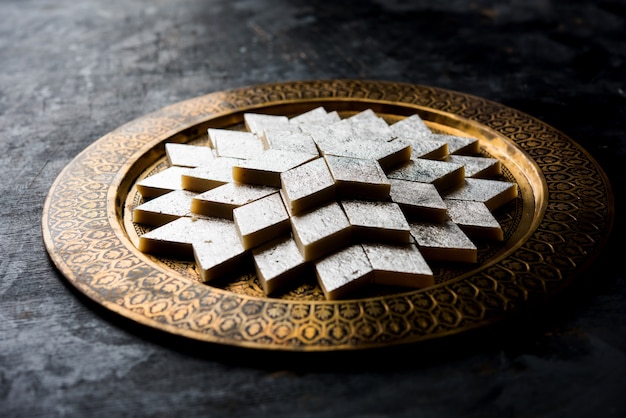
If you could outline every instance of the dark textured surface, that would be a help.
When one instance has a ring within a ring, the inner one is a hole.
[[[623,167],[626,143],[626,1],[451,1],[445,2],[381,0],[335,2],[266,0],[204,1],[42,1],[4,0],[0,5],[0,196],[0,416],[196,416],[523,417],[626,416],[626,285],[622,238],[626,228],[621,218],[626,183]],[[72,290],[48,260],[40,232],[43,201],[54,178],[75,155],[104,134],[137,117],[178,101],[221,90],[266,82],[331,78],[365,78],[425,84],[462,91],[509,105],[546,121],[583,145],[603,166],[613,184],[618,214],[612,240],[601,257],[575,287],[533,315],[497,328],[440,343],[353,354],[304,356],[256,352],[191,343],[136,326],[90,303]]]

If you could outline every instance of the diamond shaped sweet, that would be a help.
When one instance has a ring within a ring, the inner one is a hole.
[[[446,134],[437,134],[433,133],[430,137],[423,139],[427,140],[445,141],[448,145],[448,152],[451,154],[464,154],[471,155],[479,153],[479,144],[477,139],[475,138],[458,136]]]
[[[472,201],[454,200],[446,199],[445,202],[448,209],[448,215],[451,221],[458,225],[468,236],[475,238],[489,239],[493,240],[502,241],[504,237],[502,228],[491,212],[484,203]]]
[[[352,234],[354,238],[365,241],[396,243],[409,243],[411,238],[409,225],[399,206],[395,203],[380,201],[348,200],[342,200],[341,205],[352,227]]]
[[[240,241],[233,222],[224,219],[210,218],[182,217],[176,220],[140,236],[139,249],[143,252],[170,256],[177,256],[188,258],[193,254],[200,277],[202,281],[209,281],[217,277],[232,273],[237,267],[245,253]]]
[[[314,140],[310,133],[302,132],[299,127],[295,126],[289,130],[285,129],[274,129],[266,130],[262,138],[263,144],[265,149],[270,149],[292,151],[315,155],[319,155],[319,152]]]
[[[171,257],[178,256],[185,258],[189,258],[193,256],[193,243],[197,241],[212,237],[216,230],[216,226],[218,227],[227,220],[219,220],[187,217],[180,217],[180,218],[152,230],[140,236],[138,247],[140,251],[153,254],[166,254]]]
[[[365,284],[372,282],[374,277],[374,270],[366,254],[361,245],[352,245],[315,262],[315,269],[318,281],[327,299],[332,300],[341,298],[353,290]]]
[[[411,233],[424,257],[428,260],[433,260],[447,262],[464,262],[475,263],[477,260],[477,247],[458,226],[449,219],[441,223],[410,222]]]
[[[192,169],[185,167],[169,167],[163,171],[159,172],[140,181],[136,185],[137,189],[145,199],[157,197],[175,190],[183,190],[181,176],[189,172]]]
[[[464,167],[461,165],[447,162],[423,159],[413,159],[398,167],[386,173],[390,179],[406,180],[415,182],[432,184],[440,191],[461,185],[464,179]]]
[[[517,197],[518,192],[517,185],[514,183],[496,180],[467,178],[463,184],[457,189],[447,191],[444,195],[446,199],[475,201],[484,203],[491,211],[495,210]]]
[[[252,250],[252,254],[257,275],[262,286],[266,294],[271,294],[282,287],[302,276],[308,268],[308,264],[304,260],[295,241],[289,235],[269,242]]]
[[[193,213],[207,216],[224,218],[232,220],[234,209],[278,191],[277,188],[239,183],[228,183],[198,195],[192,199],[191,210]]]
[[[345,214],[339,204],[333,201],[303,214],[295,215],[290,218],[294,238],[303,257],[307,261],[311,261],[321,257],[343,247],[350,241],[351,235],[351,226]]]
[[[318,144],[323,155],[330,155],[344,157],[364,159],[371,159],[377,161],[384,170],[389,170],[397,166],[410,160],[411,152],[411,147],[408,142],[401,140],[396,140],[389,142],[362,140],[360,141],[350,141],[331,143],[322,145]]]
[[[362,246],[374,271],[374,283],[386,285],[410,287],[413,288],[422,288],[434,285],[435,282],[433,273],[430,267],[418,249],[414,244],[395,245],[376,243],[364,243]]]
[[[182,189],[201,193],[223,185],[233,181],[232,170],[233,166],[241,162],[242,160],[233,158],[223,157],[217,157],[208,164],[188,170],[182,173],[181,178]]]
[[[300,114],[289,119],[290,125],[295,126],[313,126],[328,125],[339,121],[340,117],[336,111],[328,112],[322,107],[318,107],[313,109],[306,112]]]
[[[366,110],[358,113],[344,120],[344,122],[349,123],[351,126],[355,136],[363,140],[380,141],[390,141],[396,138],[389,126],[384,120],[384,119],[376,115],[370,108]]]
[[[281,179],[280,174],[286,171],[318,158],[318,154],[309,154],[300,152],[272,149],[264,151],[257,156],[240,162],[235,164],[232,169],[232,176],[235,181],[243,183],[254,184],[277,187],[281,187]]]
[[[458,155],[450,155],[445,160],[445,161],[457,164],[463,165],[465,169],[465,177],[483,178],[496,177],[501,175],[502,173],[501,163],[497,159],[485,157]]]
[[[449,155],[448,142],[437,140],[413,140],[402,138],[404,140],[409,142],[412,148],[412,152],[411,159],[419,158],[424,159],[443,160]]]
[[[279,193],[277,192],[264,197],[239,207],[233,210],[233,218],[238,232],[241,238],[242,243],[245,249],[250,249],[285,234],[290,232],[289,216]]]
[[[427,126],[419,115],[415,114],[407,117],[391,125],[390,128],[396,137],[399,137],[414,140],[426,139],[432,135],[431,131]]]
[[[233,158],[246,159],[254,157],[264,149],[261,139],[252,133],[248,132],[236,131],[225,129],[208,129],[210,141],[218,157],[228,157]]]
[[[166,143],[165,146],[167,160],[171,166],[196,167],[206,165],[216,158],[213,151],[210,147],[197,145],[174,143]]]
[[[370,159],[361,159],[328,155],[324,157],[334,179],[338,195],[346,197],[356,197],[383,200],[389,196],[390,190],[390,183],[387,177],[377,161]]]
[[[253,113],[244,113],[244,123],[249,132],[250,132],[261,138],[266,130],[275,129],[282,129],[289,126],[289,120],[286,116],[278,115],[273,115]]]
[[[391,200],[399,205],[406,216],[410,219],[420,219],[440,223],[444,221],[447,213],[447,207],[434,185],[426,183],[421,183],[403,180],[390,179],[391,190],[390,192]]]
[[[294,215],[305,211],[316,206],[334,199],[335,195],[335,182],[324,159],[319,158],[284,172],[280,174],[282,188],[281,189],[288,210]]]
[[[190,210],[192,199],[195,197],[195,193],[182,190],[176,190],[160,196],[144,203],[136,207],[133,211],[133,222],[153,226],[160,226],[184,216],[191,216]]]
[[[207,282],[223,276],[230,276],[235,272],[243,269],[246,252],[241,244],[240,239],[233,222],[227,222],[223,224],[218,224],[214,221],[213,235],[205,236],[203,240],[194,241],[193,246],[194,257],[196,262],[196,267],[202,281]]]

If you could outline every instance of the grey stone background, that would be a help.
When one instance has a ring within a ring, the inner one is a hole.
[[[388,0],[339,1],[267,0],[129,0],[87,1],[2,0],[0,10],[0,415],[9,417],[106,416],[439,417],[626,417],[626,286],[623,247],[624,159],[626,151],[626,1],[489,0],[440,2]],[[353,354],[303,356],[250,351],[192,343],[139,327],[90,303],[67,284],[48,259],[40,233],[43,200],[53,180],[67,163],[89,144],[125,122],[178,101],[217,91],[267,82],[332,78],[364,78],[424,84],[470,93],[522,110],[551,124],[584,146],[601,163],[613,184],[618,214],[611,243],[578,284],[530,317],[452,341]]]

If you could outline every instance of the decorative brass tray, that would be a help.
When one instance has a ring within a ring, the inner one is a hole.
[[[153,328],[197,340],[252,348],[300,351],[347,350],[411,343],[457,333],[498,322],[547,298],[572,282],[603,248],[613,222],[613,199],[608,181],[598,164],[577,144],[553,128],[532,117],[499,104],[465,94],[424,86],[375,81],[332,80],[270,84],[210,94],[178,103],[128,123],[94,142],[68,165],[53,184],[44,207],[43,232],[46,247],[54,263],[71,284],[100,305],[123,316]],[[264,297],[253,272],[208,284],[200,283],[191,262],[158,259],[139,252],[134,246],[141,229],[130,221],[130,211],[140,198],[134,184],[165,166],[165,142],[195,143],[203,139],[208,127],[240,127],[244,112],[296,115],[318,106],[348,114],[370,108],[391,122],[417,112],[434,131],[478,137],[482,153],[501,160],[506,177],[519,185],[520,196],[497,216],[505,232],[505,242],[496,244],[481,243],[477,266],[436,265],[436,286],[418,290],[376,288],[344,301],[326,301],[314,281],[305,282],[275,297]]]

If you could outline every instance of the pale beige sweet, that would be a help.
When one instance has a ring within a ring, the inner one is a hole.
[[[418,219],[440,223],[444,221],[447,213],[447,207],[433,184],[413,182],[413,181],[390,179],[391,189],[390,194],[391,200],[399,205],[405,215],[411,219]]]
[[[340,120],[339,114],[335,111],[331,112],[327,112],[323,107],[318,107],[306,112],[305,112],[293,117],[289,119],[290,125],[294,126],[311,125],[321,125],[325,124],[327,125],[331,124]]]
[[[355,123],[356,124],[361,123],[365,123],[372,120],[381,119],[372,109],[366,109],[353,114],[345,119],[345,120],[351,123]]]
[[[300,251],[306,261],[310,261],[319,258],[347,245],[351,238],[351,226],[345,214],[338,203],[334,201],[302,214],[290,217],[294,239],[297,244]]]
[[[502,175],[501,163],[497,159],[478,156],[450,155],[445,160],[445,161],[463,165],[465,168],[465,177],[483,178],[496,177]]]
[[[304,132],[309,133],[312,137],[317,146],[322,152],[326,149],[343,144],[361,140],[354,131],[351,124],[343,120],[339,120],[341,121],[330,124],[322,124],[300,125],[300,129]]]
[[[395,139],[387,142],[379,142],[378,151],[373,153],[373,157],[381,166],[385,171],[390,170],[407,162],[411,159],[412,148],[410,142],[400,139]],[[360,156],[356,153],[354,157],[361,158],[369,158],[369,149]],[[361,149],[365,150],[369,144],[365,144]],[[372,144],[373,150],[375,150],[376,146]]]
[[[477,248],[462,230],[450,220],[447,220],[443,223],[408,222],[411,228],[411,233],[417,244],[420,251],[425,259],[446,262],[454,262],[475,263],[477,260]]]
[[[479,152],[479,142],[477,138],[457,136],[456,135],[440,134],[433,134],[429,137],[423,140],[432,140],[443,141],[448,143],[448,150],[450,154],[461,154],[474,155]]]
[[[345,157],[376,160],[385,171],[393,168],[409,161],[411,156],[411,145],[407,142],[399,139],[388,142],[381,141],[355,140],[326,143],[322,145],[317,144],[323,155],[331,155]]]
[[[279,193],[277,192],[234,209],[233,212],[233,218],[238,232],[241,238],[242,244],[245,249],[250,249],[285,234],[290,233],[290,227],[289,216]]]
[[[456,224],[469,236],[473,238],[477,238],[502,241],[504,237],[502,228],[487,206],[481,202],[445,199],[445,202],[448,208],[448,215],[452,221]]]
[[[314,263],[316,275],[319,283],[325,295],[328,300],[335,300],[343,297],[359,287],[373,282],[374,278],[374,271],[368,258],[361,245],[351,245],[325,258],[318,260]]]
[[[232,220],[234,209],[278,191],[278,188],[238,183],[228,183],[200,194],[193,198],[191,206],[191,212],[207,216],[223,218]]]
[[[226,157],[244,159],[252,158],[262,152],[264,148],[261,139],[252,133],[225,129],[208,129],[210,141],[218,157]]]
[[[362,138],[362,135],[346,118],[330,125],[310,126],[306,127],[313,138],[322,155],[330,155],[354,158],[371,159],[378,161],[382,168],[386,170],[409,160],[411,156],[411,148],[409,142],[398,139],[379,140]],[[378,134],[372,134],[371,138],[376,138]]]
[[[191,258],[194,254],[194,250],[204,261],[204,273],[200,276],[205,280],[214,277],[209,270],[218,267],[217,273],[224,271],[228,265],[223,268],[219,268],[221,264],[229,260],[243,256],[245,252],[237,234],[234,222],[224,219],[200,217],[193,217],[182,217],[144,234],[139,239],[139,250],[146,253],[163,255],[169,257],[178,257]],[[207,260],[211,256],[214,261],[214,267],[209,267]],[[210,256],[204,255],[208,252],[212,252]]]
[[[182,185],[181,176],[190,171],[190,169],[185,167],[170,167],[165,170],[145,178],[137,183],[136,188],[142,196],[147,199],[157,197],[175,190],[182,190]]]
[[[210,218],[182,217],[140,236],[139,251],[170,257],[179,257],[188,258],[195,257],[196,265],[202,281],[209,281],[213,279],[236,271],[244,258],[246,253],[241,244],[233,222],[224,219]]]
[[[233,275],[235,272],[243,271],[246,264],[246,258],[249,254],[246,252],[241,244],[240,239],[233,222],[227,222],[223,224],[218,224],[217,220],[213,220],[214,225],[212,235],[204,236],[202,240],[195,241],[193,245],[194,255],[198,272],[202,281],[207,282],[220,277]]]
[[[449,190],[442,196],[446,199],[475,201],[484,203],[490,211],[494,211],[518,196],[518,189],[516,184],[509,182],[496,180],[467,178],[461,186],[453,190]]]
[[[299,128],[301,132],[307,133],[311,135],[315,141],[316,136],[319,139],[323,138],[319,134],[324,132],[328,132],[328,128],[333,125],[342,120],[337,111],[327,113],[325,120],[321,120],[318,122],[307,122],[305,121],[290,123],[290,126]]]
[[[433,184],[439,192],[445,190],[462,185],[464,178],[464,168],[462,165],[440,161],[424,159],[413,159],[390,171],[387,174],[390,179],[403,180]]]
[[[407,141],[411,144],[412,150],[412,159],[418,158],[435,159],[443,159],[448,155],[449,151],[447,142],[442,140],[433,139],[433,133],[418,115],[414,114],[395,123],[390,126],[392,134],[396,137]]]
[[[276,129],[266,130],[262,138],[263,144],[265,149],[287,150],[288,151],[301,152],[314,155],[319,155],[319,151],[310,133],[302,132],[299,127],[295,126],[289,130],[284,129],[278,130]]]
[[[176,257],[191,258],[193,255],[193,243],[207,236],[212,236],[215,225],[212,219],[186,217],[182,217],[175,220],[146,233],[140,236],[138,246],[139,250],[145,253],[164,255],[171,257]]]
[[[268,295],[273,293],[290,282],[294,282],[307,273],[308,265],[304,260],[294,240],[289,236],[274,240],[252,250],[252,254],[257,275],[265,293]]]
[[[203,166],[208,164],[215,159],[215,155],[211,147],[205,146],[175,143],[167,143],[165,146],[167,160],[171,166],[194,167]]]
[[[427,159],[440,160],[444,159],[449,155],[448,144],[447,142],[438,140],[408,140],[405,138],[401,139],[406,140],[410,143],[412,150],[411,159],[420,158]]]
[[[244,123],[249,132],[253,133],[260,138],[263,136],[265,130],[276,129],[282,129],[289,126],[289,120],[286,116],[252,113],[244,113]]]
[[[235,181],[243,183],[277,187],[281,187],[281,181],[280,174],[286,171],[318,158],[318,155],[292,151],[269,149],[250,159],[242,161],[234,165],[232,171],[232,176]]]
[[[390,189],[390,183],[387,177],[377,161],[369,159],[360,159],[328,155],[324,157],[335,181],[336,189],[338,195],[348,197],[358,197],[379,200],[383,200],[389,197]]]
[[[390,141],[396,137],[389,126],[384,119],[375,114],[371,109],[369,109],[358,113],[344,120],[351,124],[355,135],[363,140],[382,141]]]
[[[319,158],[284,172],[280,174],[282,194],[288,209],[291,214],[298,214],[335,198],[335,182],[324,159]]]
[[[431,131],[420,117],[416,113],[399,121],[391,125],[390,128],[392,132],[396,137],[409,139],[412,140],[420,140],[428,138],[432,135]]]
[[[352,200],[342,200],[341,205],[352,227],[352,233],[353,237],[362,241],[397,243],[409,243],[411,238],[409,224],[397,203],[378,201]]]
[[[196,193],[180,190],[176,190],[160,196],[144,203],[136,207],[133,211],[133,222],[153,226],[160,226],[184,216],[191,216],[190,208],[192,200],[196,195]]]
[[[223,185],[234,181],[232,176],[233,166],[241,162],[241,159],[222,157],[217,157],[208,164],[188,170],[181,175],[181,183],[183,189],[200,193]]]
[[[319,123],[325,121],[328,113],[324,107],[320,106],[291,117],[289,120],[290,124],[295,125],[306,123]]]
[[[433,272],[420,252],[414,244],[395,245],[376,243],[364,243],[362,246],[367,256],[374,271],[374,282],[378,284],[416,288],[422,288],[434,285],[435,283]]]
[[[414,157],[434,159],[439,159],[443,158],[449,154],[464,154],[471,155],[479,153],[479,142],[477,138],[435,133],[431,131],[419,116],[416,114],[408,117],[391,125],[392,132],[399,138],[403,138],[411,140],[411,144],[414,148]],[[445,149],[440,147],[442,143],[447,143]]]

